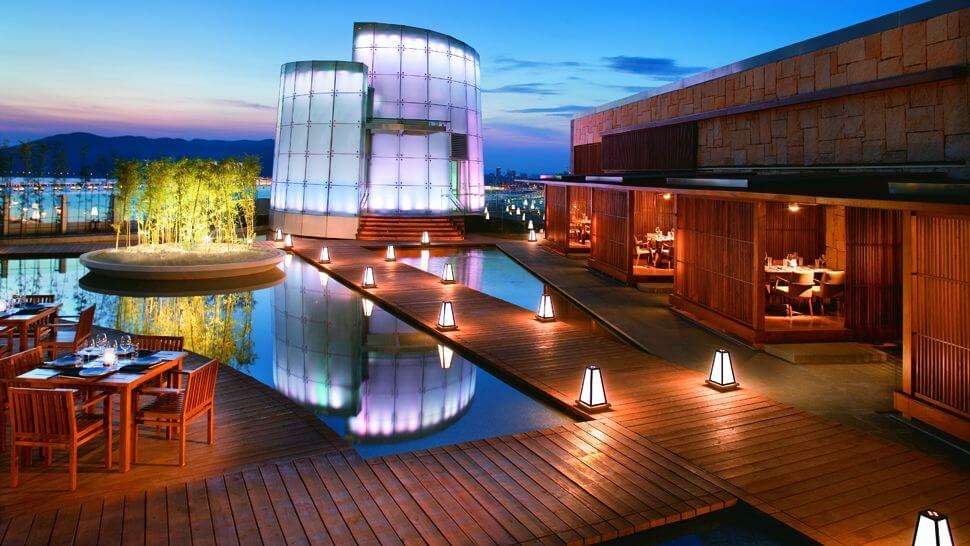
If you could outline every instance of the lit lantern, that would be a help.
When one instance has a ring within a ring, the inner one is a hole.
[[[446,262],[443,268],[441,279],[441,284],[455,284],[455,278],[453,266],[450,262]]]
[[[591,364],[586,367],[584,374],[579,398],[577,402],[580,407],[588,411],[600,411],[609,408],[609,404],[607,400],[601,371],[599,367]]]
[[[489,209],[488,211],[487,207],[484,211],[484,219],[487,221],[491,220],[490,219]]]
[[[94,206],[91,208],[90,215],[92,218],[96,218],[99,214],[98,208],[95,206]]]
[[[791,203],[788,207],[789,211],[792,212],[798,212],[800,209],[800,205],[797,203]]]
[[[738,387],[733,370],[731,358],[727,350],[723,349],[717,349],[714,353],[712,360],[711,368],[707,384],[713,388],[723,391],[734,389]]]
[[[426,246],[431,244],[430,243],[430,239],[429,234],[427,231],[423,231],[421,237],[421,244]]]
[[[115,347],[105,347],[102,357],[102,360],[105,367],[112,367],[116,364],[117,360],[117,353]]]
[[[440,331],[450,331],[458,329],[454,315],[452,303],[451,301],[442,301],[439,312],[436,328]]]
[[[924,510],[918,514],[915,532],[913,542],[913,546],[951,546],[954,545],[949,527],[948,520],[946,516],[935,511],[929,510]]]
[[[396,260],[396,256],[395,251],[393,245],[388,245],[386,251],[385,257],[385,261],[392,262]]]
[[[362,288],[376,288],[377,286],[373,269],[371,266],[366,266],[364,270],[362,282]]]
[[[528,241],[531,242],[535,242],[537,241],[537,237],[536,232],[532,229],[530,229],[529,232],[528,237]]]
[[[523,202],[523,206],[527,207],[529,203],[528,199],[524,199]]]
[[[282,228],[277,228],[275,232],[274,240],[277,241],[282,241],[283,239],[283,235],[281,229]]]
[[[554,310],[551,295],[543,293],[541,297],[535,319],[541,322],[547,322],[555,320]]]
[[[661,197],[665,200],[669,200],[672,198],[672,194],[670,193],[664,193]]]
[[[534,225],[532,220],[529,220],[528,224],[527,229],[532,230],[534,229]]]
[[[369,299],[363,297],[361,301],[362,303],[362,309],[364,317],[369,318],[373,315],[374,303]]]
[[[441,344],[438,344],[437,348],[438,350],[439,362],[442,369],[449,369],[452,363],[454,355],[454,351],[451,348]]]
[[[321,248],[319,258],[319,263],[326,264],[332,263],[331,262],[329,247],[325,246]]]
[[[293,243],[291,234],[287,233],[285,236],[284,241],[284,248],[288,249],[292,249]]]
[[[521,215],[521,220],[524,221],[526,220],[526,214],[523,212]]]

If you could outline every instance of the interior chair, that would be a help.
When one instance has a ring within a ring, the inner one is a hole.
[[[643,256],[651,256],[652,252],[649,245],[649,241],[639,237],[635,237],[635,247],[636,255],[634,263],[635,266],[639,264]]]
[[[49,352],[53,358],[57,357],[62,350],[69,352],[77,352],[91,338],[95,309],[94,305],[85,308],[77,317],[75,321],[65,321],[61,319],[70,319],[75,317],[59,317],[59,321],[52,325],[53,331],[44,343],[45,351]]]
[[[99,415],[77,411],[75,404],[75,391],[71,389],[42,389],[13,387],[8,389],[12,442],[10,459],[12,488],[19,486],[20,452],[23,447],[29,455],[31,448],[38,447],[44,449],[50,463],[53,449],[63,449],[69,452],[69,467],[70,491],[77,489],[77,448],[104,434],[105,438],[105,467],[110,469],[112,462],[111,396],[103,396],[89,400],[81,406],[81,410],[89,410],[91,406],[99,402],[103,403],[103,414]]]
[[[790,281],[780,277],[776,279],[773,293],[780,295],[787,303],[788,316],[792,316],[792,303],[807,302],[810,315],[814,316],[814,311],[812,302],[814,298],[814,273],[810,271],[796,273],[792,276]]]
[[[14,385],[13,380],[20,375],[43,365],[44,361],[43,347],[35,347],[30,349],[10,355],[0,359],[0,452],[4,451],[7,446],[6,436],[7,424],[7,412],[9,412],[9,401],[7,395],[9,388]]]
[[[218,360],[213,360],[190,372],[182,371],[184,388],[145,387],[136,391],[136,406],[143,396],[155,397],[147,404],[135,411],[132,443],[132,452],[137,463],[138,425],[148,425],[166,428],[169,438],[171,430],[176,432],[179,440],[179,466],[186,465],[186,440],[189,423],[202,415],[207,416],[207,443],[211,445],[214,441],[215,418],[214,413],[214,404],[216,381],[219,364]]]
[[[132,342],[138,346],[139,350],[160,351],[182,351],[184,344],[184,338],[180,336],[144,335],[132,335]],[[161,386],[167,384],[170,386],[179,386],[171,384],[171,375],[178,376],[177,372],[173,372],[164,377],[159,377],[156,385]]]
[[[845,271],[825,271],[822,276],[819,285],[813,287],[813,296],[819,300],[822,314],[825,314],[825,306],[826,302],[840,302],[844,296],[845,288]],[[839,309],[841,313],[841,303]]]

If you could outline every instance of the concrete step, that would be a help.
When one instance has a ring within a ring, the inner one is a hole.
[[[861,364],[886,362],[888,355],[884,352],[864,344],[852,342],[835,342],[833,343],[798,343],[766,344],[764,348],[765,352],[782,359],[797,364]]]

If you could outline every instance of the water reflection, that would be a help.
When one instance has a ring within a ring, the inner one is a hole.
[[[341,428],[349,439],[358,442],[383,442],[423,436],[448,426],[463,414],[475,394],[476,367],[455,355],[446,369],[442,367],[437,345],[432,338],[414,329],[378,307],[367,306],[359,296],[302,261],[294,261],[287,267],[287,280],[274,288],[274,308],[276,339],[274,377],[277,390],[325,415],[344,417]]]

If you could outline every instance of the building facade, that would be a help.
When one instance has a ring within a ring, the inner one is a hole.
[[[348,238],[358,236],[361,217],[376,215],[402,217],[425,216],[457,216],[480,213],[484,205],[484,177],[482,155],[480,69],[477,51],[457,39],[429,30],[379,23],[354,23],[353,61],[304,61],[284,64],[281,71],[280,98],[271,208],[273,225],[293,234]]]
[[[970,324],[961,318],[970,305],[970,100],[967,77],[970,8],[965,2],[933,1],[722,67],[582,113],[572,120],[572,174],[546,181],[547,245],[560,252],[587,252],[590,267],[629,283],[660,277],[672,283],[671,303],[675,312],[755,346],[771,343],[853,340],[901,344],[904,376],[894,404],[905,416],[917,418],[965,440],[970,439]]]

